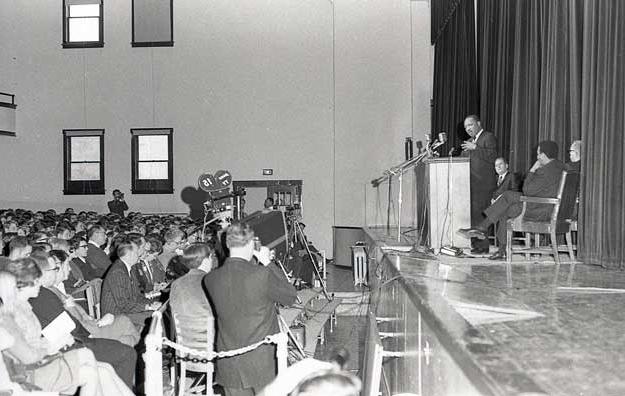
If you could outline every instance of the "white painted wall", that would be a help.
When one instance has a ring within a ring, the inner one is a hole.
[[[174,0],[174,48],[131,48],[130,2],[126,0],[105,0],[105,48],[96,49],[62,49],[61,1],[43,0],[1,0],[0,5],[0,91],[15,93],[17,106],[17,138],[0,136],[0,207],[95,209],[102,212],[113,188],[123,189],[132,210],[185,212],[187,208],[179,196],[185,186],[195,186],[200,173],[226,168],[239,180],[261,179],[261,168],[274,168],[274,179],[304,179],[305,219],[308,235],[320,248],[332,251],[332,225],[364,225],[364,186],[382,170],[402,160],[404,137],[429,131],[432,64],[429,42],[429,3],[404,0],[365,1],[361,0],[256,0],[238,1]],[[130,127],[174,127],[174,195],[130,195]],[[74,128],[105,128],[105,171],[107,196],[62,196],[62,130]]]

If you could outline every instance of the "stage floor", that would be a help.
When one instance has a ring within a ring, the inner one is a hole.
[[[427,323],[440,339],[441,343],[472,382],[482,384],[478,389],[490,389],[483,394],[519,394],[524,393],[558,395],[625,395],[625,343],[622,338],[625,324],[625,272],[607,270],[600,267],[571,262],[566,255],[562,255],[563,263],[557,267],[550,257],[526,262],[521,255],[509,266],[504,262],[494,262],[483,258],[457,258],[429,255],[423,252],[404,253],[378,249],[396,240],[392,235],[388,236],[384,229],[365,229],[375,250],[369,256],[378,254],[378,267],[388,265],[392,276],[399,277],[403,287]]]

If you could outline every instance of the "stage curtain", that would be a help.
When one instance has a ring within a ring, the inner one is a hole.
[[[625,129],[625,102],[625,1],[586,0],[584,10],[582,93],[581,125],[582,129],[582,193],[580,241],[582,257],[585,263],[599,264],[609,268],[625,269],[625,184],[623,178],[624,170],[625,140],[623,136]]]
[[[567,148],[573,140],[580,138],[581,74],[582,14],[583,0],[559,1],[525,0],[478,0],[478,47],[480,75],[480,111],[484,127],[497,134],[500,153],[509,157],[512,168],[516,171],[525,172],[535,161],[535,149],[539,141],[547,139],[556,141],[560,147],[560,158],[564,160],[568,158]]]
[[[446,154],[451,147],[460,147],[461,141],[468,138],[463,127],[464,116],[471,114],[477,114],[479,107],[479,93],[477,83],[475,40],[474,4],[473,0],[461,0],[454,9],[455,11],[449,20],[435,45],[432,123],[432,133],[435,137],[438,132],[446,132],[448,136],[448,143],[441,148],[440,152]]]

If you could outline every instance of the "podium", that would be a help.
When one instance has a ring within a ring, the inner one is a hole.
[[[415,168],[416,180],[417,226],[424,231],[423,239],[429,247],[437,251],[443,246],[452,246],[464,248],[470,247],[470,241],[455,234],[458,228],[469,228],[471,224],[470,166],[469,158],[453,157],[446,158],[429,158]]]

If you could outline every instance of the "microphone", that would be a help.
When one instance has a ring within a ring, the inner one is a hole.
[[[449,152],[448,155],[448,156],[452,156],[455,152],[456,148],[454,147],[452,147]]]

